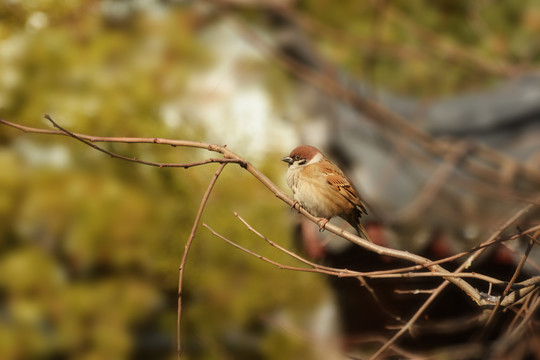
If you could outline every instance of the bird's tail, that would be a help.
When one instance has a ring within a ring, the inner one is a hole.
[[[366,230],[359,222],[355,224],[354,225],[354,226],[359,236],[366,240],[370,241],[368,242],[373,242],[368,235]]]
[[[366,230],[362,225],[360,222],[359,216],[352,216],[347,219],[346,218],[347,222],[353,226],[357,232],[359,236],[371,242],[373,242],[368,235]]]

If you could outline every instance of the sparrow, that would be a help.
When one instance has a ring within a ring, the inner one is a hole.
[[[321,232],[331,218],[337,216],[342,218],[355,228],[359,236],[367,240],[371,241],[360,222],[361,214],[367,214],[365,206],[355,190],[340,168],[324,156],[322,152],[313,146],[301,145],[292,150],[289,156],[284,157],[282,161],[288,163],[287,178],[288,186],[292,189],[295,201],[297,202],[312,215],[323,219],[319,225]]]

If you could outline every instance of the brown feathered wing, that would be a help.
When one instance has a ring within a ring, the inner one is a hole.
[[[326,175],[328,184],[338,193],[353,205],[354,209],[349,216],[344,219],[354,227],[360,236],[367,240],[371,241],[366,231],[360,223],[360,218],[362,213],[367,214],[365,205],[360,198],[351,184],[340,169],[328,161],[324,166],[324,171]]]

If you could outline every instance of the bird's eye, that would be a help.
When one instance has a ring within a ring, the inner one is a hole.
[[[296,161],[300,160],[300,156],[299,155],[295,155],[297,156],[294,156],[294,160]]]

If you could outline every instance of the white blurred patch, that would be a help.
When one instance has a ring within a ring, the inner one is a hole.
[[[20,73],[16,67],[8,66],[0,73],[0,86],[1,86],[6,89],[12,89],[14,88],[21,83],[22,78]]]
[[[181,115],[179,109],[173,104],[163,104],[160,109],[160,117],[164,124],[169,128],[174,129],[180,126],[181,122]]]
[[[0,60],[2,61],[11,62],[16,61],[22,56],[23,56],[26,50],[26,42],[25,37],[19,34],[15,34],[0,42]]]
[[[60,144],[39,144],[23,138],[18,138],[13,146],[17,151],[29,165],[39,167],[43,166],[46,167],[50,167],[59,169],[68,167],[70,165],[71,159],[70,153],[66,147]]]
[[[26,25],[27,29],[32,30],[40,30],[46,28],[49,24],[49,19],[48,17],[45,13],[41,12],[33,12],[29,17],[27,20]]]
[[[327,297],[314,312],[311,323],[309,327],[312,335],[321,349],[331,349],[336,350],[338,343],[339,330],[338,321],[338,314],[335,302],[331,299]]]
[[[26,48],[26,42],[23,36],[18,35],[14,35],[0,42],[0,108],[8,106],[11,102],[13,96],[11,91],[22,83],[22,77],[19,64],[20,60],[24,55]]]
[[[253,68],[245,69],[251,66],[256,67],[265,61],[261,54],[243,39],[229,22],[223,21],[204,34],[202,40],[214,52],[215,64],[212,68],[194,76],[188,86],[188,93],[178,106],[181,113],[188,118],[199,119],[204,124],[209,142],[226,145],[233,151],[246,156],[251,161],[257,162],[271,152],[287,153],[298,144],[293,124],[280,118],[279,111],[272,109],[272,101],[265,87],[263,74],[258,74]],[[170,109],[162,113],[162,120],[175,127],[178,120]]]

